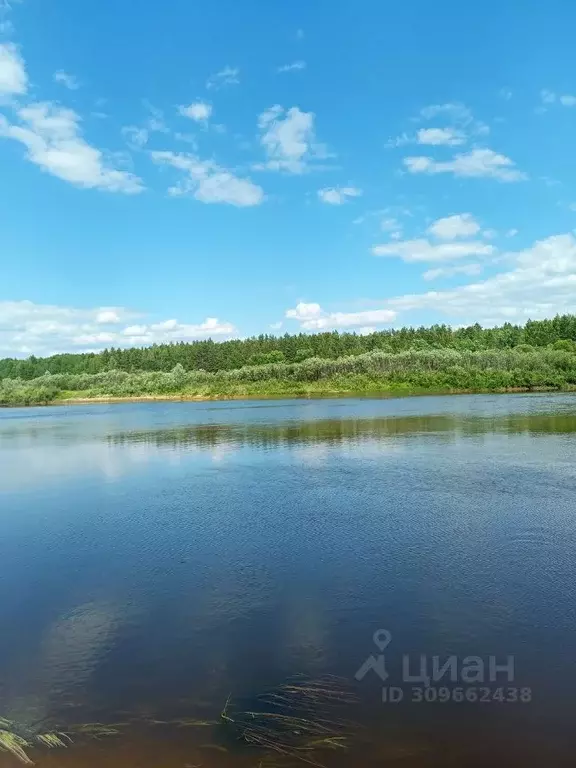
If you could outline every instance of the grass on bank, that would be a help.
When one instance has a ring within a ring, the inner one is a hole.
[[[271,363],[212,373],[201,370],[187,371],[179,364],[170,372],[135,371],[129,372],[112,370],[96,374],[47,374],[29,381],[5,378],[0,381],[0,405],[48,404],[70,399],[161,397],[208,398],[327,395],[382,392],[403,393],[568,389],[576,387],[576,354],[570,350],[521,346],[515,348],[474,351],[449,349],[417,350],[395,353],[378,351],[331,360],[310,358],[300,363]]]

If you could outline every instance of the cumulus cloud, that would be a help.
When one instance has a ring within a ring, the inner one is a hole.
[[[225,203],[240,207],[247,207],[259,205],[264,199],[264,193],[262,188],[247,178],[243,179],[238,177],[231,171],[221,167],[212,161],[202,160],[197,155],[182,153],[176,153],[169,151],[151,152],[151,156],[155,163],[169,165],[183,172],[183,179],[177,184],[169,189],[169,194],[174,196],[191,194],[196,200],[206,203]]]
[[[503,182],[513,182],[525,180],[528,176],[516,168],[514,162],[505,155],[499,154],[490,149],[474,149],[467,153],[458,154],[450,161],[436,161],[430,157],[424,156],[408,157],[404,159],[404,164],[409,172],[415,174],[419,173],[430,174],[450,173],[459,177],[493,178]]]
[[[17,47],[10,43],[0,44],[0,98],[14,96],[23,95],[27,92],[28,86],[28,78],[24,61]]]
[[[227,66],[218,72],[210,76],[206,82],[206,89],[213,89],[217,90],[226,86],[239,84],[240,80],[239,78],[240,72],[239,68],[235,67]]]
[[[506,321],[522,323],[531,318],[538,319],[561,313],[576,313],[576,237],[571,233],[548,237],[536,242],[533,246],[522,251],[505,254],[503,262],[511,264],[513,268],[482,281],[465,285],[449,291],[431,291],[426,293],[401,296],[388,300],[385,305],[398,312],[417,311],[435,311],[454,322],[465,323],[479,322],[486,325],[493,325]]]
[[[193,120],[198,123],[205,123],[211,117],[213,106],[203,101],[198,101],[186,106],[181,106],[179,109],[180,114]]]
[[[323,158],[327,156],[325,147],[315,141],[314,113],[301,111],[297,106],[286,110],[281,105],[275,105],[262,113],[259,117],[258,124],[260,135],[260,142],[267,154],[267,162],[255,166],[259,171],[264,169],[282,171],[293,174],[300,174],[308,170],[310,161],[316,158]]]
[[[295,71],[303,71],[306,67],[306,61],[299,60],[289,64],[283,65],[277,68],[277,73],[283,73]]]
[[[475,276],[481,274],[483,268],[481,264],[473,263],[451,267],[444,267],[431,269],[423,273],[422,277],[424,280],[429,281],[444,277],[451,277],[457,275]]]
[[[228,337],[236,333],[235,327],[230,323],[221,321],[217,318],[207,317],[202,323],[196,324],[181,323],[175,319],[147,325],[139,325],[129,326],[120,331],[125,344],[132,346],[137,345],[148,345],[156,343],[165,343],[181,341],[190,341],[195,339],[222,336]]]
[[[343,205],[348,199],[358,197],[362,195],[362,191],[355,187],[334,187],[332,188],[325,188],[318,190],[318,196],[322,202],[333,205]]]
[[[28,159],[45,171],[76,186],[130,194],[140,193],[144,188],[142,181],[134,174],[115,168],[111,160],[105,158],[102,151],[91,145],[83,138],[80,128],[80,117],[72,110],[64,108],[49,102],[31,104],[17,110],[18,123],[12,124],[4,117],[0,115],[0,136],[17,141],[26,147]]]
[[[56,83],[63,85],[70,90],[77,90],[80,86],[80,85],[76,77],[62,70],[58,70],[54,75],[53,78]]]
[[[330,313],[323,310],[319,304],[300,302],[295,308],[286,310],[286,319],[298,321],[304,330],[319,330],[364,327],[369,324],[376,325],[391,323],[396,317],[396,311],[389,309],[380,309],[357,312],[353,313],[337,312]]]
[[[61,352],[85,349],[98,349],[108,346],[130,346],[233,335],[237,331],[231,323],[208,317],[199,324],[182,323],[176,320],[134,325],[126,322],[137,318],[137,314],[121,307],[99,307],[91,309],[36,304],[30,301],[0,301],[0,356],[50,355]]]
[[[416,139],[418,144],[424,145],[441,146],[452,146],[464,144],[466,141],[466,135],[461,131],[454,128],[428,128],[426,129],[420,129],[417,133]]]
[[[472,214],[468,213],[453,215],[435,220],[428,228],[427,232],[438,239],[449,240],[470,237],[476,235],[480,230],[480,226]]]
[[[397,257],[406,262],[437,262],[450,261],[471,256],[492,256],[495,252],[495,247],[479,241],[455,242],[445,242],[434,244],[423,238],[410,240],[400,241],[374,246],[371,251],[375,256]]]

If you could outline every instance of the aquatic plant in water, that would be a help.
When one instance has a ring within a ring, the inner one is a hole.
[[[356,701],[354,696],[338,678],[323,678],[315,681],[299,680],[275,689],[257,697],[258,709],[241,709],[235,706],[230,695],[221,713],[221,721],[238,739],[249,745],[280,756],[316,766],[322,766],[318,753],[325,750],[341,750],[347,748],[347,740],[351,734],[350,724],[335,718],[335,708]]]
[[[33,762],[26,751],[35,746],[41,746],[49,748],[66,748],[71,742],[70,737],[63,733],[57,732],[49,732],[37,734],[26,734],[12,721],[0,717],[0,749],[11,754],[23,763],[31,765]]]

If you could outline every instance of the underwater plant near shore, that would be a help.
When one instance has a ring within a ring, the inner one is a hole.
[[[28,734],[24,735],[16,724],[9,720],[0,717],[0,749],[11,754],[24,764],[32,765],[33,762],[28,753],[28,750],[36,746],[42,746],[50,749],[57,748],[65,748],[72,743],[72,739],[65,733],[56,731],[36,734]]]
[[[314,681],[300,679],[256,697],[257,709],[243,709],[236,707],[230,695],[221,714],[222,725],[238,740],[252,747],[287,758],[318,767],[323,766],[319,752],[327,750],[345,750],[352,733],[351,724],[337,717],[336,708],[355,702],[355,697],[346,687],[345,683],[335,678],[324,678]]]
[[[44,720],[41,731],[0,717],[0,750],[8,753],[25,765],[34,765],[30,752],[34,749],[62,749],[89,739],[98,740],[120,734],[125,727],[160,726],[170,729],[195,728],[211,728],[211,741],[200,747],[225,752],[242,748],[255,751],[260,757],[260,766],[268,765],[275,759],[283,764],[285,759],[323,768],[322,754],[328,751],[339,751],[348,749],[348,743],[356,731],[356,726],[341,718],[342,708],[355,703],[356,699],[346,682],[333,677],[310,680],[303,677],[247,699],[228,697],[218,719],[199,719],[186,715],[164,719],[150,714],[129,714],[124,723],[80,722],[57,728],[51,723],[53,730],[44,730],[48,724]]]

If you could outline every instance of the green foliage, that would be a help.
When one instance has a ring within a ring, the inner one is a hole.
[[[570,339],[562,339],[555,341],[553,345],[552,344],[553,349],[565,351],[574,354],[576,353],[576,342]]]
[[[251,355],[248,361],[248,365],[252,366],[259,365],[264,365],[272,363],[280,363],[285,362],[285,358],[284,353],[279,350],[274,350],[267,353],[260,353],[253,355]]]
[[[528,321],[524,327],[508,323],[496,328],[483,328],[477,324],[468,327],[455,329],[439,324],[428,327],[394,329],[365,335],[333,332],[276,336],[264,335],[247,339],[226,341],[217,343],[210,339],[197,342],[154,345],[147,348],[107,349],[99,353],[65,354],[44,358],[30,357],[24,360],[8,358],[0,361],[0,379],[38,380],[44,374],[85,374],[94,375],[112,371],[133,372],[143,371],[172,373],[177,378],[182,372],[179,366],[186,371],[204,371],[212,373],[238,370],[245,366],[300,363],[312,359],[331,360],[378,351],[400,353],[410,350],[458,350],[462,351],[505,350],[521,347],[526,353],[533,348],[540,349],[562,342],[561,350],[568,350],[568,343],[576,343],[576,315],[566,315],[540,321]]]
[[[80,373],[45,374],[30,381],[6,378],[0,382],[0,405],[46,403],[69,397],[135,397],[170,396],[203,397],[387,391],[459,391],[549,388],[571,388],[576,386],[576,356],[570,351],[550,347],[528,348],[524,347],[475,350],[447,348],[409,350],[396,353],[379,350],[331,359],[311,357],[299,363],[275,362],[214,372],[203,370],[186,370],[178,364],[168,372],[107,370],[96,374]]]
[[[314,356],[314,350],[310,347],[304,347],[296,350],[295,355],[295,362],[301,362],[309,358]]]

